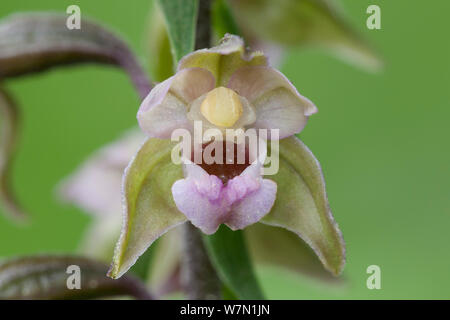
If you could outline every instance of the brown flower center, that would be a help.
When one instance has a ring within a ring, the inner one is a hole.
[[[191,160],[205,170],[208,174],[217,176],[225,184],[233,178],[239,175],[251,164],[248,147],[244,144],[237,145],[236,143],[223,141],[219,142],[214,141],[202,144],[201,159],[194,159],[194,150],[191,155]],[[201,158],[198,155],[197,158]]]

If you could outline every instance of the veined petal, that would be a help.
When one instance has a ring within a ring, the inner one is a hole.
[[[141,105],[137,115],[138,121],[140,126],[145,133],[151,137],[165,139],[169,139],[174,129],[181,128],[191,129],[191,124],[187,117],[188,108],[188,104],[197,98],[214,88],[214,77],[208,70],[200,68],[189,68],[180,71],[176,74],[163,82],[157,85],[144,100]]]
[[[113,278],[118,278],[126,272],[156,239],[172,228],[186,221],[185,216],[177,210],[172,198],[170,189],[174,182],[183,177],[181,166],[174,164],[171,160],[171,152],[174,145],[170,140],[164,140],[149,138],[142,146],[130,163],[125,171],[122,186],[124,211],[122,231],[116,247],[112,265],[108,275]]]
[[[256,113],[256,121],[254,125],[256,128],[271,129],[279,129],[280,139],[290,136],[301,131],[305,126],[309,116],[317,112],[316,106],[308,99],[300,94],[287,78],[280,72],[270,67],[264,66],[246,66],[240,68],[232,75],[227,87],[237,92],[248,99],[253,106]]]
[[[181,59],[178,66],[179,71],[186,68],[199,67],[208,69],[213,75],[216,81],[216,86],[225,86],[234,72],[241,67],[246,66],[267,66],[267,59],[262,52],[247,53],[245,50],[244,41],[238,36],[226,34],[220,45],[209,49],[203,49],[195,51]]]
[[[274,206],[269,214],[264,217],[261,222],[271,225],[285,228],[295,233],[303,239],[315,252],[327,270],[336,275],[342,272],[345,262],[345,246],[341,232],[331,213],[325,189],[325,184],[320,165],[309,149],[298,139],[294,136],[280,141],[279,150],[272,149],[272,153],[279,151],[280,163],[278,173],[270,177],[278,184],[278,194]]]

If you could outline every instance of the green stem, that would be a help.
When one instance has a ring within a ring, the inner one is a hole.
[[[195,48],[196,50],[210,47],[211,43],[211,0],[199,0],[198,16],[197,20],[196,31]]]
[[[182,275],[184,282],[184,286],[189,299],[221,299],[221,283],[217,274],[208,256],[200,231],[190,223],[186,223],[183,230],[184,250]],[[211,4],[210,0],[199,0],[198,20],[197,20],[195,49],[200,49],[210,47],[211,31],[211,22],[210,20]]]
[[[183,234],[184,246],[183,265],[182,274],[184,287],[189,299],[199,300],[210,299],[221,299],[221,284],[216,272],[212,265],[203,242],[202,236],[199,230],[189,222],[184,225]]]

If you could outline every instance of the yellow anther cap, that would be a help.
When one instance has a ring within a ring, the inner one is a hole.
[[[223,87],[218,87],[209,92],[202,103],[200,109],[203,116],[211,123],[217,126],[224,127],[232,127],[240,117],[243,111],[242,103],[237,93],[230,89]]]

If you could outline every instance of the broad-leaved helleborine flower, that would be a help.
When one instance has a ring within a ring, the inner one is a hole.
[[[145,135],[137,128],[128,131],[113,142],[108,144],[95,152],[69,177],[62,182],[59,188],[59,192],[63,200],[76,205],[93,216],[93,218],[78,250],[80,254],[106,262],[110,260],[114,245],[121,228],[121,178],[129,160],[145,139]],[[275,227],[265,224],[255,224],[245,228],[244,232],[251,258],[256,265],[266,265],[324,280],[328,282],[336,280],[320,264],[317,258],[311,252],[304,241],[291,232],[283,228]],[[154,257],[150,269],[149,285],[158,297],[182,289],[176,280],[179,276],[182,248],[180,227],[176,227],[162,236],[156,247],[152,247]]]
[[[281,138],[290,136],[301,131],[305,125],[309,115],[317,111],[313,103],[299,94],[293,85],[278,71],[268,66],[266,57],[260,52],[246,53],[241,38],[229,36],[217,47],[197,51],[183,58],[175,75],[158,85],[143,102],[138,113],[140,127],[151,137],[168,139],[175,130],[181,127],[192,131],[195,121],[201,122],[203,128],[230,129],[277,129]],[[232,230],[241,229],[260,220],[271,208],[275,200],[276,190],[276,183],[268,179],[261,179],[261,167],[264,162],[265,147],[260,154],[248,154],[249,165],[246,169],[244,162],[240,167],[231,158],[224,163],[207,166],[190,162],[184,164],[185,179],[177,181],[172,188],[173,196],[178,209],[196,226],[207,234],[213,234],[221,223],[226,223]],[[218,168],[230,167],[231,174],[216,175]]]
[[[149,136],[126,169],[123,182],[124,220],[122,231],[115,253],[113,264],[109,274],[113,277],[118,277],[128,270],[153,241],[173,227],[189,221],[207,234],[213,234],[222,223],[234,230],[245,228],[259,221],[271,225],[285,228],[297,234],[314,249],[326,268],[336,274],[341,272],[344,261],[344,248],[340,233],[330,213],[320,167],[313,155],[294,135],[303,129],[310,115],[318,111],[313,103],[301,95],[283,74],[269,66],[266,57],[260,52],[248,53],[241,38],[227,35],[219,46],[195,51],[180,60],[176,74],[155,87],[142,103],[137,116],[140,127]],[[193,149],[183,148],[182,165],[173,161],[173,152],[176,145],[171,139],[178,129],[193,135]],[[278,170],[267,177],[263,177],[265,160],[268,152],[279,159]],[[201,141],[195,140],[198,123],[203,130],[216,132],[210,136],[201,134]],[[234,140],[247,132],[254,132],[257,139]],[[203,159],[208,152],[217,161],[211,163]],[[196,157],[197,146],[201,150],[200,162]],[[227,155],[217,155],[220,145]],[[236,160],[240,153],[243,153],[242,162]],[[231,130],[234,134],[230,140],[228,134]]]

